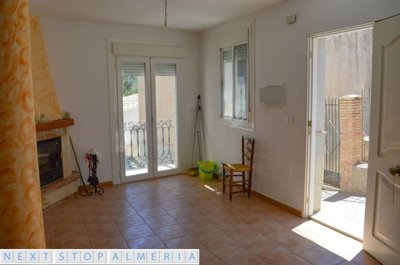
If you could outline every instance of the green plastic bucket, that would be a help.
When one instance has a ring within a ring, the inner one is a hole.
[[[212,180],[213,178],[214,173],[216,169],[216,166],[214,162],[212,161],[200,161],[197,163],[199,167],[199,176],[201,180]]]

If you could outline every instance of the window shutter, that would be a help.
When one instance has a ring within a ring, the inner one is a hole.
[[[235,54],[236,60],[240,61],[241,60],[247,59],[247,44],[242,44],[234,47],[235,51]]]
[[[156,76],[176,76],[176,64],[156,64],[155,68],[155,72]]]
[[[232,51],[231,49],[227,50],[224,50],[223,53],[223,57],[224,63],[228,63],[232,62],[233,58]]]
[[[122,62],[122,69],[124,73],[124,74],[128,75],[139,76],[144,76],[145,71],[145,67],[144,63],[123,62]]]

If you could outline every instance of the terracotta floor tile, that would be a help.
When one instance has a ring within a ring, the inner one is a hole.
[[[316,247],[309,249],[301,253],[298,254],[313,264],[317,265],[322,264],[330,265],[331,264],[337,264],[341,263],[345,261],[344,259],[325,249],[320,247]]]
[[[130,227],[134,226],[141,225],[145,224],[144,220],[139,216],[138,215],[134,215],[132,216],[127,216],[123,217],[119,216],[111,217],[112,222],[114,223],[116,227],[120,229],[126,227]]]
[[[122,235],[125,239],[126,240],[131,240],[135,239],[154,235],[153,231],[146,225],[138,225],[140,226],[129,227],[123,228],[120,230]]]
[[[214,254],[207,250],[201,250],[200,253],[200,264],[203,265],[220,265],[225,264],[217,257],[219,256],[214,255]],[[234,264],[239,264],[237,263],[236,263]]]
[[[89,214],[81,215],[82,222],[85,223],[107,223],[111,221],[110,217],[111,216],[107,214],[101,215],[95,213],[91,213]]]
[[[81,249],[91,248],[89,241],[87,237],[88,236],[81,235],[77,235],[79,236],[67,236],[69,237],[59,236],[54,238],[54,248],[71,249],[76,249],[83,248]]]
[[[185,236],[176,238],[172,239],[166,240],[164,242],[167,247],[172,249],[185,248],[193,249],[200,248],[204,249],[205,247],[197,238],[196,236]]]
[[[247,265],[251,265],[264,264],[263,260],[261,259],[257,256],[250,252],[246,250],[241,249],[237,249],[229,252],[222,253],[218,256],[221,261],[225,264],[234,264]],[[269,263],[274,265],[277,263]]]
[[[222,223],[218,225],[219,229],[220,229],[230,236],[236,240],[240,242],[249,238],[253,238],[260,234],[255,230],[252,227],[247,224],[241,223],[239,223],[228,225]]]
[[[163,216],[150,217],[144,218],[145,222],[152,228],[157,228],[169,226],[178,224],[175,219],[168,215],[161,215]]]
[[[286,265],[309,265],[312,264],[300,256],[296,254],[285,248],[278,245],[269,245],[263,252],[259,251],[258,250],[257,256],[261,258],[266,264]]]
[[[72,224],[81,223],[82,221],[82,220],[79,214],[69,214],[64,213],[60,214],[46,215],[46,222],[50,224],[55,225],[61,222],[62,223],[63,223],[67,222]]]
[[[71,226],[67,223],[61,223],[56,226],[53,226],[52,231],[53,239],[55,240],[60,237],[67,237],[82,236],[86,236],[86,230],[83,224],[75,225],[71,225]]]
[[[199,217],[199,210],[189,206],[183,206],[183,207],[167,210],[167,213],[171,216],[175,218],[179,218],[183,220],[181,221],[184,221],[191,218],[194,219],[200,217],[201,215]]]
[[[107,213],[113,217],[120,216],[129,216],[138,215],[138,213],[133,209],[134,208],[129,206],[129,207],[118,208],[116,209],[112,208],[106,211]]]
[[[153,202],[143,201],[136,201],[136,199],[133,201],[129,201],[131,205],[137,212],[143,209],[152,208],[152,207],[156,207],[159,205]]]
[[[159,204],[161,208],[163,208],[165,210],[169,210],[179,208],[180,208],[185,205],[184,204],[181,200],[176,199],[172,200],[165,200]]]
[[[360,251],[351,261],[352,263],[360,265],[379,265],[380,263],[367,253],[363,251]]]
[[[52,234],[51,232],[47,232],[45,233],[46,243],[46,247],[50,249],[55,248],[55,245]]]
[[[244,248],[248,250],[257,255],[262,255],[266,253],[272,252],[273,250],[278,248],[280,247],[279,243],[276,242],[272,239],[266,236],[260,234],[254,237],[250,238],[249,238],[240,242],[240,245]]]
[[[122,236],[110,236],[106,238],[94,239],[90,239],[90,243],[92,248],[99,249],[127,249],[128,247],[127,243],[126,242]]]
[[[303,252],[308,249],[318,246],[318,245],[311,241],[306,240],[302,237],[296,234],[290,233],[282,235],[276,238],[275,237],[275,241],[279,243],[281,246],[291,250],[293,252],[298,253]]]
[[[299,218],[276,206],[254,196],[247,198],[245,194],[235,194],[232,202],[226,194],[221,194],[221,183],[217,181],[199,181],[199,179],[185,176],[174,176],[166,178],[115,186],[106,188],[103,196],[84,197],[77,195],[73,195],[58,205],[46,210],[44,214],[47,247],[52,248],[185,248],[200,249],[200,263],[209,265],[229,264],[286,264],[347,264],[370,265],[379,264],[362,250],[357,256],[351,255],[356,249],[349,248],[340,252],[341,244],[336,244],[333,236],[317,226],[307,224],[309,220]],[[343,257],[352,257],[352,261],[346,261]],[[305,234],[311,232],[310,236]]]
[[[225,235],[224,236],[220,236],[209,240],[209,241],[203,243],[207,248],[209,251],[216,255],[219,255],[227,252],[231,252],[239,248],[239,243],[230,237]]]
[[[213,239],[218,238],[225,235],[223,231],[219,229],[216,225],[206,225],[208,226],[203,226],[192,229],[196,235],[199,241],[206,243]]]
[[[151,249],[158,248],[156,249],[162,248],[166,248],[165,244],[156,236],[149,236],[151,237],[138,238],[133,240],[129,240],[128,243],[129,247],[132,249]]]
[[[119,230],[111,223],[103,225],[97,225],[85,224],[85,226],[86,232],[90,241],[95,241],[100,239],[107,238],[115,236],[119,236],[121,235]]]
[[[142,209],[137,211],[138,213],[142,218],[155,217],[165,215],[168,213],[162,208],[160,207],[152,207],[154,208],[150,208]]]
[[[153,230],[161,240],[166,240],[184,236],[186,234],[184,229],[182,229],[182,227],[178,225],[170,225],[172,226],[168,226],[159,228],[153,228]]]

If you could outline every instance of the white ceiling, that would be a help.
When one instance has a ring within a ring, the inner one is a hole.
[[[32,14],[42,17],[69,19],[76,19],[113,22],[137,24],[155,26],[163,26],[164,20],[164,0],[31,0],[30,3]],[[168,0],[168,26],[171,28],[199,31],[212,27],[219,24],[254,12],[280,1],[281,0]]]

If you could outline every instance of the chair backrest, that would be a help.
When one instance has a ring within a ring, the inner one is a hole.
[[[252,170],[254,157],[254,152],[255,140],[252,138],[250,138],[242,136],[242,164],[248,165]]]

